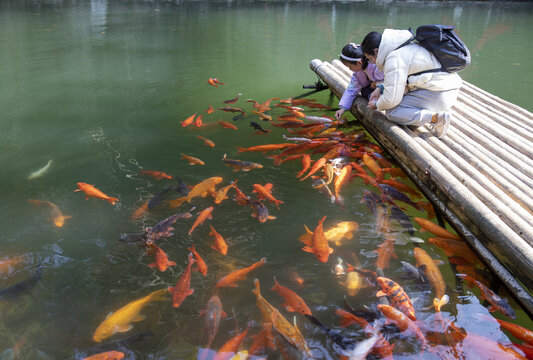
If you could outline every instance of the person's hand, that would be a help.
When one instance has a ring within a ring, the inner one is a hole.
[[[342,108],[338,110],[337,110],[335,114],[335,118],[338,120],[340,120],[341,117],[345,111],[346,110]]]
[[[370,84],[370,88],[373,89],[377,88],[376,87],[376,82],[371,82]]]
[[[371,94],[370,97],[369,102],[373,100],[375,100],[377,101],[381,95],[381,93],[380,88],[376,88]]]
[[[376,104],[377,99],[371,99],[368,103],[368,107],[374,110],[377,109]]]

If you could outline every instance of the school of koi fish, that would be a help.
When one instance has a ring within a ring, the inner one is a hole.
[[[437,263],[422,246],[417,231],[434,234],[423,247],[434,246],[443,249],[459,281],[478,292],[491,312],[498,312],[513,320],[516,316],[511,306],[492,289],[491,276],[461,237],[436,224],[432,204],[421,200],[422,194],[403,179],[408,178],[360,128],[325,116],[309,116],[309,110],[325,112],[330,108],[311,99],[274,97],[262,103],[249,99],[243,102],[252,103],[253,111],[229,106],[240,101],[240,93],[216,109],[210,104],[203,115],[193,114],[177,124],[178,131],[201,130],[203,134],[196,137],[206,146],[216,149],[216,144],[208,134],[213,125],[238,132],[238,125],[247,119],[258,135],[268,135],[273,132],[266,125],[286,129],[285,142],[227,149],[220,152],[221,161],[235,172],[259,171],[271,161],[277,167],[288,161],[300,161],[301,169],[294,175],[343,209],[348,198],[343,196],[346,187],[353,182],[366,185],[361,198],[375,218],[375,230],[383,241],[374,244],[375,268],[367,270],[355,261],[343,259],[335,253],[342,247],[349,247],[358,237],[359,224],[352,220],[329,223],[326,213],[316,224],[295,224],[303,233],[293,244],[294,252],[303,251],[316,258],[316,266],[329,267],[339,278],[347,296],[353,296],[363,288],[375,289],[375,296],[355,306],[345,297],[345,308],[334,311],[339,323],[325,324],[312,314],[321,304],[307,300],[295,291],[304,287],[307,280],[293,270],[289,270],[292,287],[271,273],[272,292],[265,294],[253,273],[269,271],[266,257],[217,277],[211,287],[213,294],[205,304],[197,304],[205,329],[205,342],[198,344],[197,359],[272,359],[323,358],[308,342],[300,324],[307,322],[334,346],[329,358],[348,359],[390,359],[407,357],[445,359],[533,359],[533,331],[512,323],[483,315],[482,321],[498,323],[505,332],[522,342],[502,343],[465,330],[456,324],[452,315],[442,310],[449,306],[449,292],[457,290],[457,285],[446,283]],[[139,175],[172,183],[149,199],[131,214],[131,221],[135,222],[157,207],[173,212],[179,208],[186,208],[183,212],[175,213],[136,233],[122,235],[118,240],[128,244],[138,244],[154,261],[145,265],[164,273],[171,267],[183,267],[173,286],[156,289],[111,311],[107,317],[102,317],[92,336],[97,350],[100,343],[118,338],[134,328],[133,324],[144,320],[143,310],[147,305],[160,306],[170,303],[176,312],[194,294],[196,277],[209,274],[209,254],[200,254],[197,244],[207,241],[198,236],[198,230],[217,215],[217,206],[226,200],[249,209],[250,215],[262,223],[277,219],[269,211],[288,205],[276,195],[276,184],[256,182],[251,189],[240,189],[237,177],[227,184],[216,174],[196,184],[187,184],[181,179],[159,170],[140,170]],[[224,310],[225,292],[219,290],[227,287],[255,296],[258,311],[239,321],[248,325],[236,329],[234,334],[218,332],[221,321],[229,316]],[[188,235],[193,242],[186,253],[165,253],[163,239],[172,238],[176,221],[191,221]],[[225,229],[209,225],[209,245],[214,252],[230,258],[232,244],[224,239]],[[68,225],[69,216],[48,200],[28,199],[29,204],[49,211],[51,222],[58,228]],[[84,192],[86,200],[97,198],[115,205],[120,199],[106,194],[95,185],[78,181],[76,192]],[[412,299],[400,284],[407,281],[418,284],[432,295],[430,301]],[[34,285],[40,278],[40,274],[23,284],[17,284],[0,291],[0,300]],[[0,273],[7,274],[26,260],[18,255],[0,260]],[[84,360],[122,359],[126,354],[116,350],[95,352]],[[394,249],[399,246],[413,246],[413,259],[397,259]],[[181,159],[191,166],[204,166],[205,162],[191,154],[181,153]],[[403,264],[405,277],[387,273],[392,261]],[[244,160],[248,152],[265,153],[265,164]],[[237,113],[231,122],[213,118],[215,113]],[[427,213],[427,218],[408,216],[406,206]],[[195,204],[200,199],[212,199],[212,206],[196,210]],[[29,179],[43,176],[51,165],[50,161],[44,168],[33,172]],[[210,77],[208,84],[217,88],[225,83]],[[276,308],[270,301],[283,298],[282,309]],[[229,159],[227,154],[236,152],[238,158]]]

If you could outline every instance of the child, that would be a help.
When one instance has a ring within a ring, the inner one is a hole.
[[[350,109],[355,98],[359,93],[368,100],[369,96],[375,88],[377,83],[381,83],[384,79],[382,72],[378,70],[375,64],[369,63],[367,58],[363,55],[362,46],[351,43],[343,47],[340,56],[340,61],[352,71],[353,73],[350,83],[339,102],[340,109],[335,113],[336,120],[339,120],[344,112]]]

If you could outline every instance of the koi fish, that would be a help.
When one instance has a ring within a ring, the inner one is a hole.
[[[146,212],[150,209],[148,208],[149,202],[150,201],[146,201],[138,208],[132,213],[130,217],[131,221],[135,221],[142,217],[146,215]]]
[[[257,335],[252,335],[253,341],[249,348],[249,354],[253,355],[260,353],[267,348],[274,350],[276,349],[276,347],[274,338],[274,334],[272,332],[272,323],[262,323],[262,329]]]
[[[0,300],[14,300],[23,293],[32,289],[38,282],[42,276],[42,268],[38,267],[34,273],[30,277],[1,290],[0,291]]]
[[[403,268],[406,272],[409,277],[414,279],[421,283],[426,283],[429,281],[426,277],[424,273],[419,269],[413,265],[409,263],[404,261],[400,261],[400,264],[401,262]]]
[[[371,336],[363,341],[359,342],[357,346],[349,352],[348,357],[351,360],[366,360],[367,356],[377,345],[383,336],[379,332],[379,327],[376,327],[373,331]]]
[[[45,166],[33,172],[28,176],[28,180],[32,180],[45,175],[49,170],[53,162],[53,160],[49,160]]]
[[[212,215],[211,215],[214,208],[212,207],[208,207],[200,212],[198,216],[188,233],[189,237],[191,235],[193,231],[197,226],[202,225],[205,220],[208,219],[212,219]]]
[[[72,217],[67,215],[65,217],[57,205],[49,201],[45,201],[33,199],[28,199],[28,202],[32,203],[34,206],[38,206],[45,205],[51,208],[51,216],[49,219],[55,226],[59,228],[63,227],[65,220],[69,219]]]
[[[346,288],[349,296],[355,296],[360,289],[364,287],[363,279],[362,277],[358,272],[354,271],[351,271],[347,273],[345,281],[341,281],[340,284],[341,285]]]
[[[501,326],[502,327],[507,330],[514,336],[519,339],[526,342],[531,345],[533,345],[533,331],[530,330],[515,324],[509,323],[509,322],[498,319],[496,319]]]
[[[376,296],[387,296],[389,299],[390,305],[405,314],[410,320],[416,321],[415,311],[411,301],[400,285],[390,279],[383,277],[378,277],[377,280],[382,290],[377,293]]]
[[[468,280],[475,284],[480,289],[482,297],[490,303],[489,312],[499,311],[512,319],[516,318],[516,314],[510,305],[503,299],[483,284],[467,275],[463,274],[457,274],[457,276],[463,279]]]
[[[155,253],[155,260],[154,262],[147,265],[153,268],[157,268],[160,272],[165,272],[169,265],[170,266],[178,265],[174,262],[168,260],[168,257],[166,253],[160,248],[154,244],[151,244],[151,249],[148,253]]]
[[[106,318],[97,328],[93,336],[93,341],[99,342],[119,332],[126,332],[132,329],[131,323],[141,321],[146,317],[140,314],[140,313],[144,307],[153,301],[160,301],[167,300],[166,294],[168,290],[164,289],[159,289],[144,297],[129,303],[114,312],[109,314]]]
[[[229,104],[233,104],[238,101],[239,97],[243,94],[239,93],[238,93],[236,97],[228,100],[222,101],[224,103]]]
[[[454,240],[447,238],[429,238],[428,241],[432,244],[437,246],[443,249],[447,256],[459,255],[469,262],[473,264],[480,263],[480,261],[476,255],[472,251],[466,243],[462,241]]]
[[[430,232],[438,237],[449,238],[447,239],[457,240],[461,241],[462,239],[458,235],[450,233],[450,232],[443,228],[437,225],[431,221],[423,218],[414,217],[413,219],[421,226],[421,228],[425,230]]]
[[[263,153],[276,150],[282,149],[293,146],[293,144],[286,143],[282,143],[280,144],[270,144],[253,146],[248,148],[237,147],[238,151],[238,153],[247,152],[261,152]]]
[[[414,256],[417,261],[417,267],[422,270],[424,274],[427,278],[435,290],[435,298],[441,299],[445,294],[446,289],[446,285],[443,278],[441,273],[434,261],[429,255],[426,251],[419,247],[414,247]]]
[[[398,207],[394,205],[391,205],[390,210],[390,214],[389,219],[394,220],[407,232],[412,236],[414,235],[414,230],[415,230],[413,226],[409,216],[408,216]]]
[[[171,226],[179,219],[182,218],[189,218],[193,216],[189,212],[172,215],[162,220],[152,227],[145,227],[145,241],[147,245],[151,245],[162,237],[169,237],[175,234],[171,232],[175,229]],[[194,211],[193,207],[190,211]]]
[[[203,124],[202,118],[202,115],[199,115],[196,119],[194,124],[195,126],[195,127],[199,128],[206,125]]]
[[[178,280],[174,287],[168,287],[167,291],[172,294],[172,306],[177,308],[181,305],[185,298],[194,293],[194,289],[190,289],[191,271],[191,267],[195,261],[193,258],[193,254],[189,252],[188,261],[188,266]]]
[[[186,201],[186,202],[190,203],[193,198],[197,197],[201,197],[205,198],[209,194],[214,193],[216,185],[223,181],[223,177],[212,177],[207,179],[206,179],[199,183],[194,186],[193,187],[186,196],[177,199],[169,200],[169,207],[172,208],[178,207]]]
[[[382,191],[382,197],[390,197],[390,198],[404,202],[414,207],[415,209],[420,210],[420,205],[417,203],[413,201],[407,196],[393,187],[385,184],[378,184],[378,188]]]
[[[399,191],[410,194],[411,195],[415,198],[421,198],[422,196],[418,190],[414,189],[408,185],[405,184],[391,179],[392,180],[382,180],[381,182],[395,188]]]
[[[191,248],[187,248],[194,256],[196,266],[195,270],[197,271],[204,276],[208,275],[207,274],[207,265],[203,259],[198,253],[195,248],[194,243]]]
[[[214,109],[212,106],[213,105],[209,105],[207,110],[205,111],[209,114],[210,114],[216,111]]]
[[[312,246],[304,246],[302,249],[303,251],[313,253],[317,258],[320,262],[326,263],[330,254],[333,252],[333,249],[329,247],[328,242],[325,236],[323,229],[323,223],[327,216],[324,216],[319,222],[313,233],[312,238]]]
[[[214,360],[228,360],[234,356],[238,351],[240,345],[246,336],[250,325],[249,323],[247,327],[243,332],[239,333],[232,338],[224,344],[222,346],[217,353]]]
[[[230,129],[237,130],[237,127],[234,125],[230,123],[226,122],[222,120],[219,120],[218,122],[222,127]]]
[[[364,154],[362,158],[364,163],[373,174],[376,175],[378,174],[381,168],[380,167],[376,161],[369,155],[368,154]]]
[[[194,114],[190,116],[184,120],[180,122],[182,126],[182,127],[186,127],[193,124],[194,122],[194,117],[195,117],[197,113],[194,113]]]
[[[86,196],[86,200],[87,200],[91,197],[99,198],[107,201],[113,205],[120,200],[117,198],[112,197],[108,196],[104,193],[92,185],[86,183],[80,182],[78,182],[77,185],[80,188],[73,191],[75,192],[80,191],[84,192]]]
[[[259,131],[263,133],[268,133],[272,131],[270,130],[266,130],[262,128],[259,124],[253,121],[250,121],[250,126],[254,128],[254,129]]]
[[[124,358],[125,354],[121,352],[117,351],[109,351],[100,353],[84,358],[83,360],[119,360]]]
[[[352,240],[354,232],[358,230],[359,226],[357,222],[351,221],[341,221],[331,227],[324,232],[326,239],[330,242],[334,242],[338,246],[340,246],[343,240]]]
[[[152,177],[157,180],[166,179],[172,179],[172,176],[160,171],[142,170],[139,173],[139,175],[148,175]]]
[[[272,121],[272,116],[271,116],[267,114],[256,111],[252,111],[252,113],[257,114],[261,120],[266,121]],[[270,130],[267,131],[270,132]]]
[[[299,178],[308,170],[311,164],[311,159],[310,155],[306,154],[303,154],[302,158],[301,156],[302,170],[296,174],[296,177]]]
[[[412,332],[421,342],[423,347],[427,346],[427,341],[421,331],[419,327],[407,316],[402,312],[391,306],[382,304],[376,305],[380,311],[386,316],[388,320],[395,324],[402,332],[408,330]]]
[[[244,280],[246,279],[248,273],[262,266],[266,263],[266,259],[264,256],[261,260],[247,267],[240,269],[234,271],[219,279],[216,285],[217,288],[222,287],[237,287],[237,281]]]
[[[215,147],[215,143],[214,142],[199,135],[197,135],[197,138],[203,141],[206,146]]]
[[[266,206],[259,201],[248,201],[249,204],[253,209],[251,216],[257,219],[260,223],[264,223],[268,220],[273,220],[277,218],[274,216],[269,215],[268,208],[267,210]]]
[[[220,204],[223,200],[228,199],[227,194],[230,188],[234,188],[235,185],[234,184],[238,181],[236,181],[231,184],[224,187],[217,191],[213,194],[214,202],[216,204]]]
[[[247,102],[251,102],[254,104],[252,105],[259,113],[263,113],[266,111],[271,110],[270,106],[270,102],[274,100],[279,99],[279,97],[275,97],[268,100],[261,104],[251,99],[246,100]]]
[[[230,112],[234,113],[238,112],[242,114],[244,116],[246,115],[245,111],[239,108],[238,108],[227,106],[223,107],[217,109],[224,111],[225,112]]]
[[[201,316],[205,316],[205,326],[207,334],[208,340],[206,348],[210,348],[212,342],[217,334],[220,323],[221,318],[226,318],[227,314],[222,310],[222,304],[219,297],[217,295],[213,295],[209,300],[206,306],[206,309],[200,312]]]
[[[227,253],[228,247],[223,237],[210,225],[211,231],[210,230],[209,236],[213,236],[214,238],[214,242],[212,246],[210,247],[220,252],[221,254],[226,255]]]
[[[286,308],[287,311],[292,312],[297,312],[303,315],[307,314],[312,315],[311,311],[303,299],[295,293],[295,292],[284,286],[281,286],[277,281],[274,276],[275,285],[270,289],[273,291],[277,291],[279,295],[284,298],[285,302],[282,306]]]
[[[335,194],[336,198],[342,201],[342,197],[340,194],[340,190],[341,188],[346,182],[348,180],[351,173],[352,169],[351,165],[345,165],[341,170],[335,181]]]
[[[236,172],[240,170],[244,171],[248,171],[254,169],[260,169],[264,166],[258,163],[257,163],[239,160],[233,159],[228,159],[226,158],[226,154],[224,154],[223,159],[223,160],[228,166],[232,167],[234,172]]]
[[[374,251],[378,254],[378,258],[376,262],[376,267],[383,270],[389,267],[391,257],[398,257],[394,252],[394,239],[389,239],[380,244],[378,249]]]
[[[209,84],[215,87],[219,87],[216,85],[224,85],[224,83],[219,81],[217,78],[209,78],[208,81]]]
[[[283,204],[284,202],[273,197],[271,191],[273,187],[272,183],[268,183],[263,186],[259,184],[253,184],[253,189],[254,187],[253,193],[257,193],[259,197],[259,200],[263,199],[263,198],[275,203],[279,211],[279,204]]]
[[[172,185],[168,185],[162,190],[153,196],[148,202],[148,209],[152,209],[161,204],[163,201],[165,195],[172,190],[174,190],[174,186]]]
[[[185,159],[189,164],[190,165],[205,165],[205,163],[201,160],[197,158],[181,153],[181,159]]]
[[[290,270],[289,273],[290,280],[294,281],[295,282],[299,285],[301,286],[304,284],[304,280],[296,271],[292,270]]]
[[[25,263],[28,259],[26,255],[22,255],[20,256],[6,257],[0,260],[0,275],[3,274],[7,274],[11,273],[16,266],[20,264]]]
[[[310,170],[308,174],[304,177],[299,180],[302,181],[303,181],[315,173],[326,164],[327,158],[325,157],[321,157],[323,158],[318,159]]]

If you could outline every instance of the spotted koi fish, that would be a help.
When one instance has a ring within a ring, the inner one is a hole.
[[[387,296],[389,300],[391,306],[399,310],[407,316],[410,320],[416,321],[415,311],[411,301],[400,285],[390,279],[383,277],[378,277],[377,280],[382,290],[377,293],[376,296]]]

